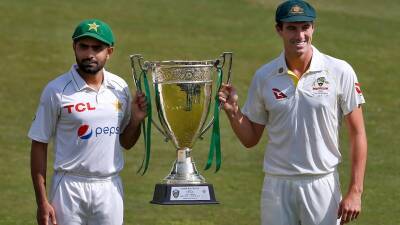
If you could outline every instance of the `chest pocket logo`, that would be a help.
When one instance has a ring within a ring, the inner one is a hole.
[[[327,95],[329,92],[330,83],[329,82],[326,78],[327,77],[319,77],[313,82],[312,87],[312,92],[313,94],[322,95]]]

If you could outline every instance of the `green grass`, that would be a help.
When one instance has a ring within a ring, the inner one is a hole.
[[[234,51],[233,79],[243,104],[252,75],[259,66],[277,56],[281,50],[281,42],[274,31],[274,12],[278,1],[246,0],[205,0],[191,1],[185,0],[65,1],[61,2],[45,0],[25,1],[2,0],[0,4],[0,26],[2,30],[0,37],[0,87],[0,167],[1,171],[0,192],[0,224],[35,224],[36,205],[30,178],[29,163],[30,141],[26,135],[37,106],[40,94],[46,83],[69,69],[74,60],[70,37],[76,24],[84,18],[96,17],[107,21],[113,29],[117,39],[115,52],[107,67],[113,72],[121,75],[133,86],[130,73],[129,54],[140,53],[148,60],[185,59],[213,59],[224,51]],[[314,1],[318,14],[314,43],[322,52],[347,60],[357,72],[367,103],[364,108],[369,148],[369,154],[363,201],[363,212],[354,224],[373,225],[389,225],[400,224],[398,213],[400,209],[398,188],[400,184],[399,167],[400,155],[398,151],[400,145],[397,131],[400,126],[398,117],[400,110],[399,88],[400,79],[396,71],[400,54],[400,20],[398,16],[400,5],[395,0],[351,0]],[[125,191],[125,225],[229,225],[259,225],[259,199],[263,176],[262,163],[266,139],[250,151],[245,150],[234,136],[223,114],[221,126],[222,132],[223,166],[219,174],[202,170],[206,160],[210,133],[194,147],[193,156],[201,172],[214,186],[220,205],[206,206],[161,206],[149,204],[154,187],[169,171],[175,156],[171,143],[164,144],[159,134],[153,132],[153,151],[149,173],[143,177],[135,173],[141,161],[143,145],[142,139],[126,156],[126,166],[122,174]],[[341,143],[344,158],[340,168],[343,191],[347,188],[349,170],[347,137],[344,131]]]

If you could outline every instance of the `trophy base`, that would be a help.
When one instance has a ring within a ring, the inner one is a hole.
[[[153,204],[168,205],[190,205],[213,204],[219,204],[215,197],[213,186],[212,184],[162,184],[158,183],[160,184],[156,184],[154,192],[153,200],[149,202]]]

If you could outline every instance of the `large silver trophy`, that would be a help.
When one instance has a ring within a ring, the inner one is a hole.
[[[220,167],[221,159],[219,136],[219,111],[218,90],[221,84],[224,70],[228,70],[226,82],[230,82],[232,59],[232,53],[225,52],[216,60],[192,61],[144,61],[141,55],[136,54],[130,56],[134,81],[137,89],[146,92],[148,103],[148,112],[147,125],[143,123],[143,134],[145,138],[145,156],[141,168],[143,173],[147,170],[150,154],[150,134],[151,124],[165,136],[166,140],[171,140],[175,147],[177,156],[170,173],[160,183],[156,184],[152,203],[169,205],[182,204],[217,204],[212,184],[206,183],[204,177],[200,175],[191,156],[191,151],[196,140],[200,138],[209,128],[213,127],[209,157],[206,168],[210,168],[214,155],[216,159],[217,171]],[[156,110],[159,120],[160,126],[152,119],[151,104],[153,97],[156,105]],[[209,110],[214,104],[214,115],[208,120]],[[147,73],[151,72],[152,79],[147,79]],[[148,80],[152,80],[152,85],[148,85]],[[151,92],[155,96],[148,96]]]

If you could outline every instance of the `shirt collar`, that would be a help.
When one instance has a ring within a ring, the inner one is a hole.
[[[316,72],[324,70],[324,64],[322,60],[322,55],[318,50],[318,49],[313,46],[312,47],[313,51],[313,55],[311,61],[309,69],[308,68],[307,72]],[[286,63],[284,51],[283,51],[278,58],[278,71],[277,71],[279,75],[287,74],[288,72],[288,68]]]
[[[78,64],[74,64],[71,68],[70,73],[76,90],[79,91],[80,91],[87,88],[88,89],[92,89],[87,84],[79,74],[77,71],[78,66],[76,65]],[[111,81],[110,80],[110,76],[108,71],[106,71],[103,67],[103,72],[104,76],[102,86],[103,87],[115,88]]]

